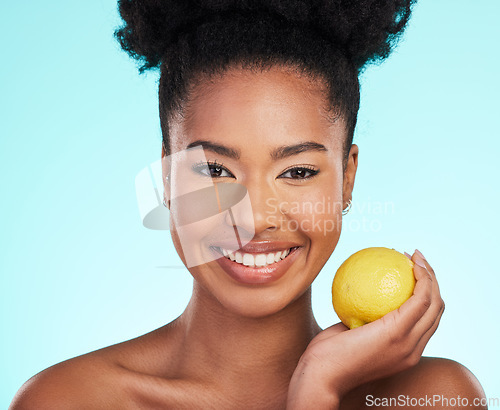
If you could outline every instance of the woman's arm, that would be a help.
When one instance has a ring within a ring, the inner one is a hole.
[[[316,402],[320,408],[337,408],[343,397],[354,388],[368,382],[384,378],[411,368],[417,364],[428,341],[436,329],[444,309],[444,305],[434,272],[424,258],[416,253],[412,257],[416,282],[414,293],[400,308],[369,324],[350,330],[341,323],[332,326],[319,333],[311,342],[302,356],[290,382],[287,407],[291,409],[307,408]]]

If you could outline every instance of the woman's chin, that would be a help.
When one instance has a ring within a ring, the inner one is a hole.
[[[303,301],[308,307],[310,303],[311,284],[326,261],[326,252],[321,253],[317,251],[310,257],[310,246],[305,246],[292,249],[283,259],[262,268],[244,266],[222,255],[208,263],[189,269],[195,281],[195,286],[199,290],[193,293],[209,302],[205,306],[212,304],[214,311],[222,309],[223,315],[228,314],[248,318],[264,318],[283,312]]]
[[[239,289],[217,295],[214,295],[225,310],[237,316],[256,319],[269,317],[283,312],[290,306],[294,304],[300,299],[306,295],[310,288],[306,286],[306,289],[296,291],[292,293],[292,289],[288,288],[286,294],[283,289],[261,289],[256,292],[255,289],[249,290]]]
[[[284,309],[287,305],[287,303],[283,301],[272,301],[260,300],[262,301],[251,303],[253,302],[241,303],[237,301],[224,301],[223,304],[227,311],[231,312],[235,315],[244,318],[254,319],[265,318],[276,314]]]

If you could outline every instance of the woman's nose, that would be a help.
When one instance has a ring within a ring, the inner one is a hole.
[[[257,182],[245,184],[246,191],[246,195],[239,205],[232,207],[231,212],[232,216],[226,217],[226,223],[234,225],[239,229],[243,229],[250,234],[257,236],[261,233],[267,230],[274,230],[279,227],[282,215],[280,211],[280,204],[275,191],[271,185],[261,181]]]

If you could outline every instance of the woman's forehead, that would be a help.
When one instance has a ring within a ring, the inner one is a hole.
[[[184,115],[173,120],[170,126],[170,138],[173,151],[181,150],[197,139],[224,141],[231,141],[235,144],[251,141],[256,144],[280,146],[299,143],[308,140],[313,140],[319,143],[331,141],[334,135],[341,139],[345,132],[344,122],[340,119],[333,123],[324,112],[327,102],[321,84],[316,84],[310,80],[278,69],[262,72],[253,72],[245,71],[233,72],[216,80],[201,84],[194,92],[185,108]]]
[[[221,75],[213,76],[204,81],[199,81],[191,91],[185,117],[195,114],[199,111],[200,105],[205,106],[207,102],[213,102],[219,106],[225,103],[227,107],[236,104],[242,106],[252,104],[257,106],[264,105],[286,106],[292,104],[310,106],[312,102],[322,106],[327,104],[327,97],[324,83],[318,80],[314,80],[305,75],[300,75],[288,69],[275,67],[258,71],[247,69],[229,69]]]

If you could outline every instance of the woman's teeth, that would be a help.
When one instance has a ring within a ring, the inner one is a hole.
[[[287,257],[290,252],[292,248],[282,251],[273,253],[261,254],[253,254],[238,252],[233,253],[226,250],[227,249],[220,248],[224,256],[234,262],[242,264],[251,267],[255,266],[260,267],[266,266],[277,262]]]

